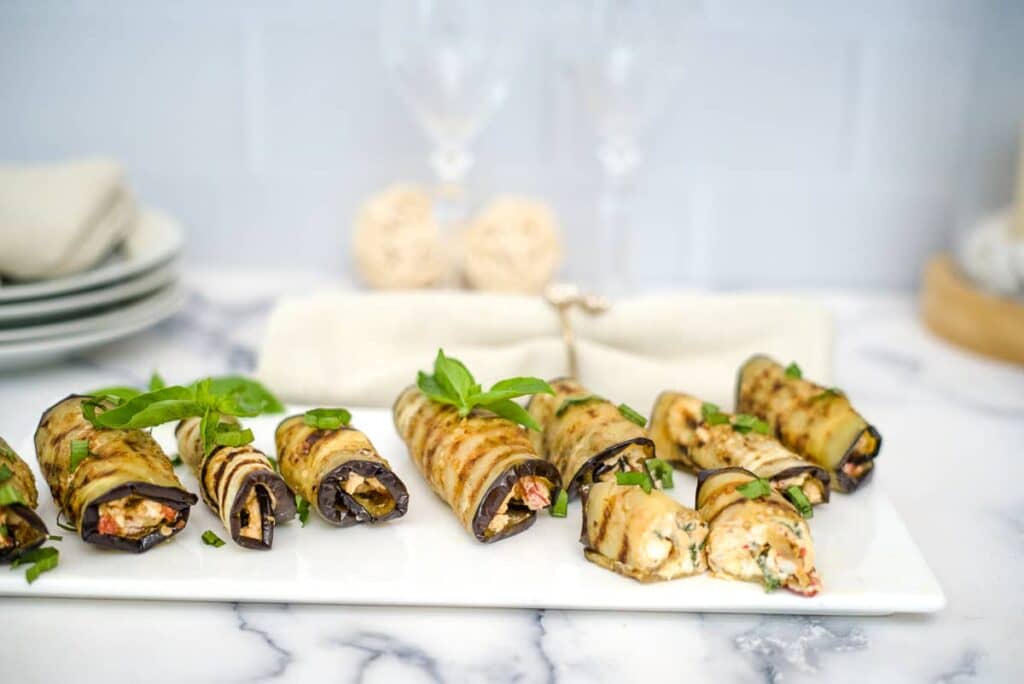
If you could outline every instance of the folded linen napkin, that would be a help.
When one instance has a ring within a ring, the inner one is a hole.
[[[72,274],[91,267],[109,253],[134,227],[137,211],[134,199],[124,181],[121,167],[114,161],[98,159],[39,165],[0,165],[0,276],[16,279],[44,279]]]
[[[430,370],[438,346],[465,362],[485,388],[498,379],[518,375],[535,375],[546,379],[567,374],[566,352],[556,311],[540,297],[443,291],[411,293],[326,292],[280,300],[272,312],[261,351],[258,376],[286,400],[308,404],[389,407],[403,388],[414,381],[418,369]],[[816,303],[788,296],[741,294],[663,294],[616,302],[607,313],[591,317],[577,311],[572,314],[579,359],[580,379],[589,389],[646,413],[662,389],[683,390],[730,408],[736,372],[742,362],[755,353],[768,353],[784,363],[796,359],[808,377],[827,384],[830,378],[832,332],[830,315]]]

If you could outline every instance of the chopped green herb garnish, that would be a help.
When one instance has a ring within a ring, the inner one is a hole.
[[[652,479],[660,481],[662,489],[672,489],[674,486],[672,466],[662,459],[652,458],[644,462]]]
[[[434,364],[434,374],[430,374],[420,371],[417,378],[417,386],[432,401],[456,407],[460,417],[467,417],[476,406],[486,409],[501,417],[539,432],[540,427],[524,408],[511,399],[539,393],[555,394],[547,382],[535,377],[515,377],[499,381],[485,392],[464,364],[459,360],[445,356],[443,350],[439,348]]]
[[[735,487],[737,491],[745,497],[752,500],[770,495],[772,491],[770,484],[766,479],[758,478]]]
[[[171,461],[172,467],[177,467],[183,464],[183,461],[180,454],[175,454]]]
[[[15,489],[12,484],[0,485],[0,506],[5,506],[13,504],[18,504],[27,505],[19,490]]]
[[[567,517],[568,497],[566,490],[560,488],[554,502],[549,509],[551,516],[556,517],[563,518]]]
[[[811,397],[809,401],[814,402],[824,399],[836,398],[844,396],[844,393],[839,388],[833,387],[828,387],[820,393]]]
[[[645,427],[647,423],[647,419],[632,408],[623,403],[617,406],[618,410],[622,416],[641,427]]]
[[[804,518],[813,518],[813,508],[806,495],[802,489],[795,485],[791,485],[785,491],[786,498],[789,499]]]
[[[296,495],[296,511],[302,527],[305,527],[309,519],[310,507],[310,502],[300,495]]]
[[[305,412],[303,419],[306,425],[321,430],[334,430],[348,425],[351,420],[351,413],[347,410],[343,408],[318,408]]]
[[[696,543],[689,544],[689,551],[692,565],[696,568],[698,561],[698,547]]]
[[[28,584],[34,583],[42,573],[53,569],[58,566],[59,558],[59,551],[51,547],[44,547],[21,553],[11,564],[11,569],[23,565],[29,565],[25,574]]]
[[[752,430],[760,434],[767,435],[770,433],[770,427],[768,423],[754,416],[746,414],[737,414],[732,421],[732,426],[735,431],[746,434]]]
[[[54,541],[58,541],[58,542],[63,540],[63,536],[57,535],[47,535],[47,540]]]
[[[572,397],[566,397],[555,413],[555,417],[560,417],[570,408],[577,405],[580,405],[594,401],[605,401],[601,396],[591,394]]]
[[[802,379],[802,371],[799,365],[795,362],[791,362],[785,369],[784,373],[786,377],[794,379]]]
[[[280,472],[279,464],[277,460],[273,456],[265,455],[267,459],[270,463],[272,467],[275,472]]]
[[[0,464],[0,482],[3,482],[12,478],[13,476],[13,471],[5,464]]]
[[[7,460],[13,462],[16,460],[16,455],[12,449],[8,446],[6,444],[0,443],[0,455]]]
[[[633,486],[638,486],[642,488],[644,492],[649,494],[653,488],[653,484],[651,478],[646,472],[632,471],[623,472],[623,471],[616,472],[616,481],[618,485]]]
[[[767,556],[770,549],[770,545],[764,545],[758,554],[756,559],[758,565],[762,572],[764,588],[767,594],[777,589],[781,584],[780,580],[772,574],[767,568]]]
[[[204,544],[218,548],[224,546],[225,542],[220,538],[211,530],[205,530],[201,537]]]
[[[72,440],[70,447],[70,472],[75,472],[82,461],[89,457],[90,453],[88,440]]]
[[[715,404],[709,403],[703,403],[701,409],[702,418],[707,425],[714,425],[727,424],[729,421],[729,416],[721,411],[719,407]]]

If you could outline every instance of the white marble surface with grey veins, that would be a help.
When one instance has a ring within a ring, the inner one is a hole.
[[[874,486],[885,487],[946,591],[949,606],[938,615],[855,618],[350,607],[0,598],[4,627],[0,645],[3,682],[81,681],[214,682],[552,682],[695,681],[734,682],[1024,682],[1020,636],[1024,631],[1024,371],[979,360],[940,344],[917,324],[913,299],[906,295],[846,294],[823,296],[837,315],[836,381],[881,430],[887,440]],[[0,378],[0,434],[19,440],[30,432],[43,408],[71,390],[116,383],[143,383],[155,367],[173,379],[254,368],[257,340],[275,294],[308,288],[317,278],[279,274],[216,276],[193,273],[189,278],[192,295],[187,310],[152,331],[50,367],[7,374]]]

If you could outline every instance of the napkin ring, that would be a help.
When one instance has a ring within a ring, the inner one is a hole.
[[[545,288],[544,297],[548,304],[554,308],[558,314],[563,342],[566,349],[569,376],[577,380],[579,375],[578,359],[575,336],[572,326],[570,313],[572,309],[577,308],[589,315],[598,315],[607,311],[610,307],[610,302],[604,297],[584,293],[576,285],[565,283],[554,283]]]

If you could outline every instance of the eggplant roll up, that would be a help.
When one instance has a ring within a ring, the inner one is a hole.
[[[739,468],[702,471],[698,478],[696,506],[709,527],[706,548],[708,565],[713,573],[724,578],[761,583],[769,591],[782,586],[800,595],[813,596],[820,591],[821,583],[814,566],[815,552],[808,524],[792,504],[749,471]]]
[[[610,481],[603,481],[581,488],[583,523],[581,540],[586,558],[597,565],[642,582],[662,581],[700,573],[706,570],[705,540],[709,528],[697,512],[682,505],[673,498],[657,489],[647,493],[639,486],[623,486]]]
[[[275,439],[280,470],[288,485],[296,492],[314,504],[319,515],[330,524],[344,528],[361,522],[379,522],[402,517],[408,509],[408,493],[405,486],[364,433],[347,425],[334,429],[320,429],[307,425],[301,413],[287,418],[276,428]]]
[[[148,432],[141,430],[100,429],[92,426],[82,414],[82,402],[89,397],[71,395],[45,411],[36,430],[34,441],[40,467],[60,512],[85,542],[124,551],[143,552],[170,538],[184,528],[197,497],[184,489],[166,455]],[[87,447],[73,459],[75,442]]]
[[[830,491],[830,475],[825,469],[800,457],[785,447],[773,437],[753,431],[739,432],[730,423],[710,424],[702,417],[703,401],[690,395],[673,392],[664,392],[657,398],[652,414],[649,429],[656,446],[659,457],[679,467],[698,473],[702,470],[735,467],[745,468],[761,478],[768,480],[777,491],[784,492],[791,486],[798,486],[812,505],[828,502]]]
[[[644,461],[655,456],[655,447],[646,430],[622,415],[617,407],[609,401],[591,394],[574,379],[560,378],[549,382],[555,394],[534,394],[526,409],[543,430],[531,435],[538,453],[557,467],[571,499],[582,485],[614,478],[617,471],[642,471]]]
[[[829,471],[833,488],[843,492],[853,492],[871,475],[882,443],[881,434],[853,409],[847,397],[836,390],[823,387],[798,377],[789,377],[782,365],[765,356],[755,356],[746,362],[739,371],[736,392],[736,411],[754,415],[768,422],[783,445]]]
[[[219,518],[233,540],[242,547],[254,549],[268,549],[272,547],[275,525],[289,521],[296,515],[296,504],[294,496],[265,454],[250,444],[239,446],[217,446],[208,454],[204,453],[201,431],[201,418],[191,417],[180,421],[175,430],[180,456],[199,480],[202,499]]]
[[[436,494],[449,505],[465,528],[480,542],[493,542],[526,530],[535,521],[536,511],[550,505],[553,490],[562,485],[557,469],[537,455],[525,428],[485,410],[477,409],[465,417],[460,417],[456,408],[429,400],[415,385],[402,392],[393,408],[396,428],[409,449],[411,457]]]
[[[5,440],[0,437],[0,563],[12,560],[21,553],[40,546],[45,540],[48,534],[47,527],[34,510],[38,504],[38,495],[33,476],[27,464],[13,451]]]

